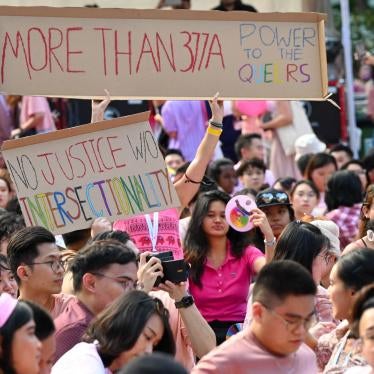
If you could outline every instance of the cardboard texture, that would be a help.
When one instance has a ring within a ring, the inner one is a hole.
[[[148,122],[148,112],[135,115],[35,136],[5,142],[2,151],[15,187],[25,221],[28,226],[40,225],[57,234],[90,227],[95,218],[104,216],[113,221],[117,219],[179,206],[179,200],[173,185],[170,180],[165,163]]]
[[[113,9],[26,7],[0,7],[0,91],[11,94],[87,98],[103,98],[105,87],[114,99],[129,98],[208,99],[218,91],[223,99],[298,99],[321,100],[327,96],[327,77],[324,26],[325,15],[315,13],[265,13],[202,11],[131,10]]]

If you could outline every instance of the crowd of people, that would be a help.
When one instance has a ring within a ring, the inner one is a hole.
[[[83,374],[212,373],[349,373],[374,373],[374,152],[358,160],[346,144],[326,145],[313,134],[306,134],[296,139],[293,153],[286,152],[277,132],[279,128],[293,125],[295,118],[291,101],[245,101],[221,102],[217,93],[211,101],[152,101],[150,122],[180,201],[180,207],[132,217],[125,217],[112,223],[105,217],[96,218],[89,228],[56,235],[42,226],[26,227],[10,176],[2,159],[0,174],[0,374],[59,374],[77,372]],[[52,116],[53,103],[44,97],[0,96],[0,141],[57,130],[59,118]],[[237,231],[227,220],[226,207],[231,198],[241,196],[254,202],[253,209],[244,212],[252,227],[248,232]],[[165,278],[167,263],[154,253],[169,255],[188,269],[186,280],[173,282]],[[92,103],[92,122],[103,121],[111,97]],[[217,10],[256,10],[236,1],[222,1]],[[366,56],[367,67],[374,65],[373,56]],[[182,1],[178,7],[189,8],[190,1]]]

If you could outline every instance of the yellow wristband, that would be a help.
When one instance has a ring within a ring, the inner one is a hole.
[[[217,136],[219,137],[221,135],[222,131],[221,129],[218,129],[211,126],[208,126],[207,130],[208,134],[215,135],[213,136]]]

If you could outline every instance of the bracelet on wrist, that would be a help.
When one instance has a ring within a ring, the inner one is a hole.
[[[272,247],[276,245],[276,239],[275,236],[272,240],[268,241],[265,238],[264,242],[265,246]]]
[[[223,128],[223,124],[218,122],[212,121],[214,120],[209,120],[209,124],[214,127],[221,129]]]
[[[207,133],[218,137],[221,135],[222,131],[222,129],[220,129],[210,126],[208,126],[207,131]]]

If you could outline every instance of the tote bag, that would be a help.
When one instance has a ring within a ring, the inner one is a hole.
[[[278,135],[283,149],[286,155],[289,156],[295,154],[295,146],[294,146],[296,139],[303,135],[313,133],[313,129],[302,105],[300,101],[290,101],[292,111],[293,119],[293,123],[290,125],[282,127],[276,129]]]

